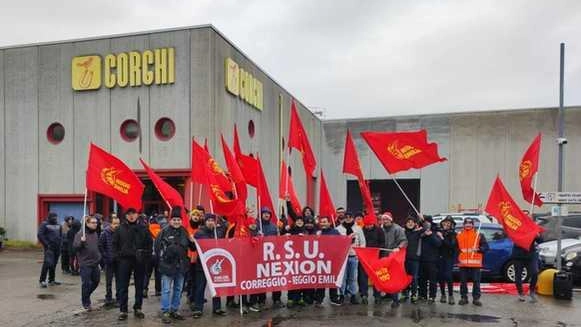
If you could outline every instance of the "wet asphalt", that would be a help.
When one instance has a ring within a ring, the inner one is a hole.
[[[465,306],[442,304],[438,303],[430,305],[423,303],[415,305],[404,302],[399,308],[392,309],[389,302],[379,305],[354,305],[346,304],[340,307],[330,306],[327,302],[321,309],[311,306],[289,309],[272,309],[257,313],[251,313],[241,317],[238,309],[228,309],[228,317],[217,317],[212,315],[207,304],[203,318],[193,319],[184,298],[181,311],[187,320],[172,323],[171,326],[241,326],[245,327],[262,326],[298,326],[302,327],[321,326],[518,326],[581,326],[581,294],[577,293],[572,301],[558,301],[550,297],[539,297],[539,303],[519,302],[515,296],[505,295],[483,295],[483,307],[476,307],[471,304]],[[143,310],[146,315],[145,320],[137,320],[130,313],[129,320],[122,322],[117,321],[118,310],[101,308],[104,291],[104,275],[101,284],[92,297],[96,311],[86,313],[80,310],[80,281],[78,277],[63,275],[57,270],[57,279],[64,282],[62,286],[55,286],[44,289],[39,288],[37,283],[41,260],[41,253],[37,251],[1,251],[0,256],[0,326],[19,327],[24,326],[164,326],[159,316],[159,298],[150,294],[149,298],[144,300]],[[130,306],[132,305],[130,289]]]

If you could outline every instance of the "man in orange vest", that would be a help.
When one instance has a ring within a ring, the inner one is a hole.
[[[458,258],[458,265],[460,269],[460,274],[461,284],[460,291],[461,299],[458,305],[464,305],[468,304],[468,292],[467,283],[468,279],[472,279],[473,283],[472,298],[473,296],[473,304],[477,306],[482,306],[480,299],[481,294],[480,290],[481,270],[483,266],[483,258],[484,254],[489,248],[485,236],[474,229],[474,220],[471,218],[465,218],[463,224],[463,230],[456,235],[457,240],[459,257]]]

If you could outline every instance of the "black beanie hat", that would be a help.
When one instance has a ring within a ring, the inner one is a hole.
[[[181,207],[175,207],[173,208],[172,209],[171,214],[171,218],[177,217],[181,217]]]

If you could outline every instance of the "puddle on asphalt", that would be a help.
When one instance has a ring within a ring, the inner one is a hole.
[[[37,297],[38,299],[45,300],[51,300],[55,298],[54,294],[38,294]]]
[[[454,319],[472,322],[485,323],[499,323],[502,317],[487,315],[473,314],[451,313],[441,313],[434,315],[430,314],[430,312],[425,312],[420,309],[416,309],[411,311],[411,315],[410,317],[414,323],[418,323],[427,318],[430,318],[434,316],[438,316],[445,319]]]

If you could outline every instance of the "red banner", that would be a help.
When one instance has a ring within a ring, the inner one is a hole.
[[[351,244],[351,238],[344,236],[277,236],[253,238],[213,239],[199,239],[195,241],[212,296],[226,296],[298,289],[321,288],[332,288],[341,286],[349,248]]]
[[[539,194],[535,192],[533,185],[533,176],[538,172],[539,166],[539,160],[541,141],[541,134],[539,133],[527,150],[524,155],[519,166],[519,180],[520,180],[523,197],[527,202],[532,203],[536,206],[541,207],[543,204],[542,200],[539,198]]]

